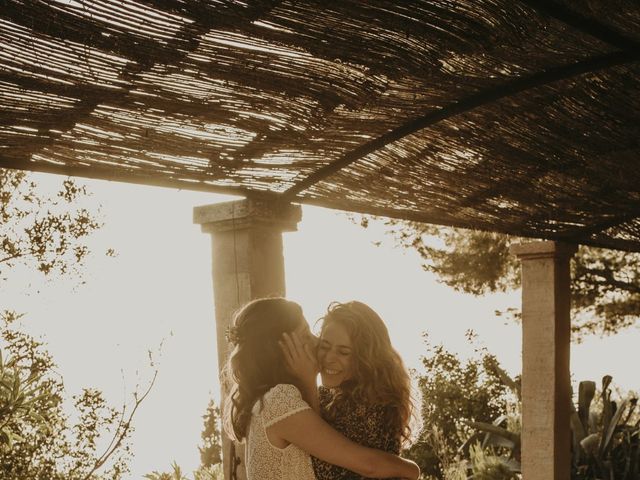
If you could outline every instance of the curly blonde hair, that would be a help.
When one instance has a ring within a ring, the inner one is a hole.
[[[247,304],[235,314],[230,331],[229,339],[235,345],[222,372],[222,385],[227,392],[223,404],[223,426],[230,438],[239,441],[246,437],[253,407],[263,395],[277,384],[286,383],[295,383],[295,379],[286,369],[284,358],[278,343],[283,334],[294,330],[306,321],[301,308],[297,303],[281,298],[264,298],[255,300]]]
[[[336,389],[332,400],[327,407],[326,415],[331,420],[342,403],[350,401],[382,406],[388,411],[388,428],[404,442],[408,441],[411,433],[410,424],[413,410],[410,377],[402,359],[391,343],[387,328],[380,316],[371,308],[362,302],[352,301],[345,303],[334,302],[329,305],[326,315],[321,318],[321,335],[325,327],[333,323],[342,325],[348,333],[351,342],[352,356],[352,376]]]

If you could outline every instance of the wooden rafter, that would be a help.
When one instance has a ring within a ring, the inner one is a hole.
[[[293,200],[299,193],[359,160],[369,154],[383,148],[391,143],[444,120],[469,111],[514,95],[555,82],[619,65],[640,60],[640,51],[618,51],[593,57],[574,63],[553,68],[524,77],[509,81],[504,84],[484,90],[457,101],[439,110],[430,112],[423,116],[406,123],[375,139],[347,153],[337,160],[323,167],[284,192],[283,196]]]
[[[552,0],[520,0],[521,2],[542,13],[558,20],[576,29],[622,50],[636,51],[640,50],[640,42],[633,39],[595,19],[587,17],[571,9]]]

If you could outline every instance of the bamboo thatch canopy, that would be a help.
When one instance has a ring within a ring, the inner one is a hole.
[[[640,251],[640,4],[631,0],[280,0],[1,0],[0,17],[0,166],[219,192],[270,195],[284,200],[413,220]]]

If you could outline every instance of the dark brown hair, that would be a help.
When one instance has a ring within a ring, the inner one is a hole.
[[[255,404],[268,390],[280,383],[295,383],[295,379],[288,373],[278,342],[284,333],[293,331],[305,321],[301,306],[283,298],[264,298],[255,300],[247,304],[236,313],[232,322],[230,339],[235,345],[223,370],[223,387],[227,390],[223,411],[223,422],[225,430],[230,437],[240,441],[246,437],[252,409]]]

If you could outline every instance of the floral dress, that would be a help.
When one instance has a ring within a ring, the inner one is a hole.
[[[338,431],[354,442],[365,446],[382,450],[396,454],[400,453],[400,440],[388,426],[388,408],[384,406],[360,404],[348,401],[340,405],[336,411],[333,420],[326,417],[325,413],[328,405],[332,399],[332,390],[320,386],[319,393],[320,405],[323,418],[327,421]],[[330,464],[311,456],[315,475],[318,480],[365,480],[365,478],[353,472],[337,466]]]

